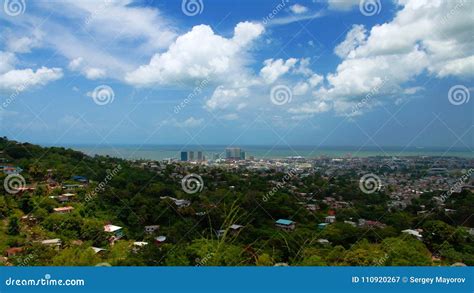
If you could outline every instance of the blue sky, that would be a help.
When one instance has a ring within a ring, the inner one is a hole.
[[[17,140],[49,144],[203,144],[238,145],[261,144],[274,145],[415,146],[473,147],[473,101],[468,101],[473,92],[474,62],[474,44],[472,33],[474,9],[472,1],[379,1],[375,0],[357,1],[250,1],[195,0],[181,1],[37,1],[3,0],[0,20],[0,134]]]

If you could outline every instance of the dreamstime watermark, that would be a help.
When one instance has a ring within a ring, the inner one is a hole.
[[[26,11],[26,4],[25,0],[4,0],[4,11],[7,15],[12,16],[18,16],[22,14]]]
[[[200,258],[196,258],[195,260],[196,264],[195,266],[204,266],[214,257],[215,253],[209,253],[201,259]]]
[[[189,104],[192,100],[194,98],[202,92],[204,88],[208,85],[209,81],[207,78],[198,83],[198,84],[193,90],[184,100],[174,107],[174,113],[177,114]]]
[[[20,190],[21,189],[26,187],[26,181],[24,177],[22,175],[18,174],[9,174],[4,180],[4,188],[7,193],[12,194],[17,194]]]
[[[450,88],[448,94],[448,99],[451,104],[457,106],[468,103],[470,99],[470,92],[468,88],[466,86],[462,85],[455,85]]]
[[[31,261],[35,259],[36,255],[32,254],[28,254],[25,258],[23,258],[19,264],[17,266],[21,267],[22,266],[27,266],[29,265]]]
[[[203,0],[182,0],[181,8],[183,13],[188,16],[195,16],[202,13],[204,9],[204,5]]]
[[[275,6],[273,10],[266,16],[262,19],[262,21],[263,25],[267,25],[277,14],[285,8],[287,3],[289,3],[289,0],[281,0],[281,2]]]
[[[382,188],[382,182],[380,178],[380,177],[375,174],[371,173],[362,176],[359,181],[359,187],[362,192],[366,194],[371,194],[378,191]]]
[[[376,260],[374,263],[375,266],[384,266],[389,257],[389,256],[386,252],[385,255],[382,257]]]
[[[17,279],[9,278],[5,280],[5,285],[9,287],[12,286],[52,286],[50,287],[57,286],[85,286],[85,279],[53,279],[50,274],[46,274],[43,278],[37,279]]]
[[[379,90],[385,86],[385,85],[389,80],[388,76],[384,76],[381,83],[378,85],[372,88],[367,95],[352,108],[352,112],[351,114],[353,115],[360,111],[363,107],[366,107],[369,102],[373,99],[374,95],[378,94],[381,91]]]
[[[115,94],[113,90],[110,86],[106,85],[100,85],[95,88],[92,93],[89,94],[97,105],[102,106],[109,104],[113,102],[115,98]]]
[[[204,183],[202,178],[200,175],[192,173],[187,175],[181,180],[181,184],[183,191],[189,194],[192,194],[203,191]]]
[[[287,182],[297,175],[297,169],[290,169],[285,175],[280,182],[279,182],[267,193],[263,196],[262,200],[265,202],[266,202],[279,190],[285,186]]]
[[[16,87],[14,91],[0,106],[0,111],[5,110],[13,103],[20,94],[21,93],[27,88],[30,83],[30,80],[29,80],[25,82]]]
[[[106,172],[107,174],[103,181],[98,184],[91,193],[88,193],[85,198],[86,202],[88,202],[91,200],[96,197],[99,192],[103,192],[108,184],[122,169],[122,165],[118,164],[113,170],[107,170]]]
[[[441,24],[445,24],[461,9],[467,1],[465,0],[458,0],[453,8],[449,10],[447,14],[443,17],[442,17],[440,22]]]
[[[112,2],[112,0],[103,0],[97,8],[92,11],[85,20],[84,23],[87,25],[91,23],[98,15],[102,13],[109,7]]]
[[[280,106],[289,103],[291,103],[293,95],[291,89],[288,87],[284,85],[275,85],[271,90],[270,94],[270,98],[273,104]]]
[[[455,184],[447,191],[440,196],[441,199],[444,203],[453,193],[457,193],[461,191],[463,186],[464,186],[466,181],[469,180],[472,175],[474,171],[474,169],[471,168],[457,180]]]
[[[372,16],[376,14],[379,14],[381,11],[382,6],[380,0],[361,0],[359,3],[359,9],[361,13],[365,16]]]

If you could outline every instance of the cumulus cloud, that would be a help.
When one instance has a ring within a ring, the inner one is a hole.
[[[421,6],[419,1],[411,0],[399,1],[399,10],[392,21],[374,26],[368,31],[361,25],[355,25],[348,33],[344,41],[335,48],[334,52],[343,59],[334,72],[326,75],[327,85],[314,92],[316,102],[309,103],[293,109],[294,113],[316,113],[322,110],[333,108],[339,112],[345,111],[369,93],[377,100],[386,97],[395,97],[395,94],[403,94],[402,86],[424,72],[438,78],[449,76],[467,79],[474,76],[474,41],[472,37],[472,29],[474,22],[471,14],[474,3],[470,1],[427,1]],[[321,101],[325,103],[331,107],[321,107]],[[405,93],[410,94],[412,90]]]
[[[11,52],[6,52],[0,51],[0,90],[13,91],[17,90],[21,91],[34,86],[39,86],[47,84],[49,82],[59,79],[63,76],[62,69],[58,68],[52,68],[42,67],[35,70],[31,68],[19,69],[16,68],[18,61],[15,55]]]
[[[263,25],[248,22],[238,23],[234,30],[234,36],[231,38],[225,38],[214,33],[211,27],[207,25],[200,25],[193,27],[191,31],[177,38],[175,42],[170,46],[166,52],[157,54],[152,57],[150,63],[142,66],[126,75],[126,81],[131,84],[141,86],[145,86],[157,84],[172,84],[178,82],[187,82],[200,79],[208,79],[214,81],[220,81],[238,76],[245,71],[245,66],[247,62],[245,54],[249,47],[250,43],[262,34],[264,30]]]
[[[342,58],[346,58],[353,50],[361,45],[365,42],[366,38],[366,28],[362,25],[353,25],[352,29],[348,32],[344,41],[337,46],[334,51],[336,55]]]
[[[285,61],[282,59],[273,60],[275,59],[268,59],[264,61],[265,66],[260,70],[260,75],[267,84],[270,84],[274,82],[281,76],[288,72],[288,71],[294,67],[298,60],[298,59],[294,58],[290,58]]]
[[[79,57],[72,60],[71,61],[68,66],[70,70],[80,72],[86,76],[89,79],[93,80],[103,78],[106,76],[106,72],[104,69],[92,67],[86,64],[85,63],[83,57]]]
[[[40,1],[33,1],[28,4],[28,17],[18,18],[7,17],[0,13],[0,18],[11,26],[12,33],[1,31],[8,36],[6,46],[9,51],[21,53],[28,53],[33,48],[39,47],[53,50],[71,62],[78,58],[83,58],[83,68],[77,71],[91,79],[96,79],[104,76],[123,80],[125,74],[140,65],[142,56],[150,56],[157,51],[168,47],[177,36],[175,28],[161,13],[157,8],[138,5],[132,0],[84,1],[65,0],[60,2]],[[43,20],[48,14],[48,21]]]
[[[216,88],[213,93],[210,99],[206,101],[206,107],[208,110],[223,109],[227,108],[232,104],[238,104],[241,110],[245,104],[243,101],[244,98],[248,97],[249,93],[249,89],[245,87],[239,88],[227,88],[222,85]]]
[[[7,90],[23,90],[35,86],[39,86],[47,84],[49,82],[59,79],[63,76],[62,70],[59,68],[52,68],[42,67],[36,70],[30,69],[16,69],[8,71],[0,75],[0,89]]]

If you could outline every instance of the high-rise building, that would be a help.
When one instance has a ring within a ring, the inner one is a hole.
[[[239,148],[226,148],[226,159],[233,160],[241,160],[241,149]]]
[[[245,151],[241,151],[240,155],[240,159],[243,160],[247,159],[246,158],[246,154]]]
[[[189,151],[188,153],[188,157],[189,161],[193,161],[194,159],[194,151]]]
[[[199,161],[203,161],[203,155],[202,151],[198,151],[197,154],[197,160]]]
[[[181,154],[181,161],[188,161],[188,152],[184,151],[182,151]]]

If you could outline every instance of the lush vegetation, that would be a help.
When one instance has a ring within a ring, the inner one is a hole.
[[[403,210],[388,211],[386,205],[389,199],[384,193],[363,194],[349,175],[328,179],[315,172],[305,177],[295,176],[265,200],[262,200],[274,186],[271,181],[281,181],[286,174],[268,171],[229,170],[177,164],[159,164],[151,169],[148,164],[100,156],[90,157],[76,151],[59,147],[45,148],[30,144],[14,142],[3,138],[0,142],[0,156],[6,164],[21,167],[27,186],[34,186],[34,190],[12,194],[0,186],[0,252],[15,247],[22,247],[22,251],[4,260],[2,264],[23,265],[66,265],[81,266],[102,264],[144,266],[212,265],[241,266],[249,265],[270,266],[279,263],[309,266],[330,266],[349,265],[353,266],[450,265],[456,262],[474,265],[474,239],[463,226],[474,227],[473,209],[474,195],[467,190],[454,194],[446,203],[446,207],[456,211],[448,216],[443,209],[438,209],[432,199],[434,194],[425,194]],[[88,177],[89,183],[75,191],[76,199],[67,203],[60,203],[53,197],[64,193],[63,184],[78,184],[70,178],[77,175]],[[205,186],[202,192],[187,194],[181,188],[181,177],[189,172],[202,175]],[[108,223],[124,227],[124,237],[112,245],[102,226]],[[275,219],[288,217],[297,222],[296,230],[288,232],[275,228]],[[289,186],[296,186],[299,193],[313,194],[310,202],[318,205],[317,211],[309,211],[300,203],[302,199]],[[356,221],[360,218],[383,222],[385,226],[377,228],[358,227],[343,221]],[[334,197],[349,203],[347,207],[332,209],[323,202],[324,197]],[[423,229],[423,242],[400,231],[414,227]],[[159,199],[164,196],[191,200],[191,205],[179,209],[170,199]],[[336,213],[337,221],[323,229],[317,228],[329,213]],[[40,240],[58,238],[62,240],[61,248],[57,249],[43,245]],[[53,213],[53,209],[65,205],[74,207],[73,212],[66,214]],[[161,225],[156,234],[146,234],[143,227],[147,225]],[[154,239],[158,235],[167,236],[166,242],[156,246]],[[236,233],[229,228],[233,223],[245,226]],[[136,240],[150,243],[140,248],[133,245]],[[423,204],[431,213],[417,215]],[[107,250],[96,254],[90,247],[99,247]],[[215,235],[218,229],[226,230],[220,238]],[[0,174],[0,182],[5,181],[6,175]],[[327,239],[330,243],[319,243],[319,239]]]

